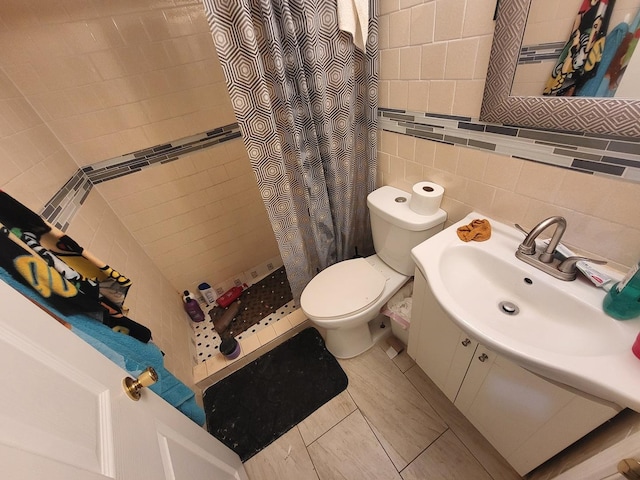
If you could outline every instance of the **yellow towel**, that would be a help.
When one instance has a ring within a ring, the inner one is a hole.
[[[457,228],[457,234],[460,239],[466,242],[473,241],[483,241],[488,240],[491,236],[491,226],[489,221],[485,219],[475,219],[470,224]]]

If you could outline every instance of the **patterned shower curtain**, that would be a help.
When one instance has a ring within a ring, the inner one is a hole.
[[[365,196],[375,188],[376,173],[378,53],[377,38],[377,0],[370,0],[369,37],[365,54],[355,48],[350,34],[338,30],[336,0],[204,0],[205,8],[241,132],[279,247],[295,300],[299,299],[304,287],[317,272],[339,261],[353,257],[357,251],[361,256],[374,253]]]

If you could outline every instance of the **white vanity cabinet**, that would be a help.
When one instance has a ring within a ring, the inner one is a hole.
[[[452,322],[446,313],[439,305],[420,271],[416,269],[408,353],[432,380],[511,465],[519,474],[524,475],[616,414],[619,409],[554,384],[520,367],[511,361],[493,352],[470,338]]]

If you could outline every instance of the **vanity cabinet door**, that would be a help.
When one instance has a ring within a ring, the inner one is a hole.
[[[477,349],[454,404],[518,472],[523,475],[565,448],[617,413],[616,409],[555,385],[529,372],[503,357],[480,345]]]
[[[414,284],[414,297],[408,353],[452,402],[455,400],[477,346],[477,342],[472,340],[449,319],[436,300],[427,284],[426,279],[417,269]]]

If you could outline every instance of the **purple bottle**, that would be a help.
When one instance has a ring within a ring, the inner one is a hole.
[[[188,295],[184,297],[184,307],[186,311],[190,317],[192,321],[197,322],[201,322],[205,320],[205,316],[197,301],[189,296]]]

